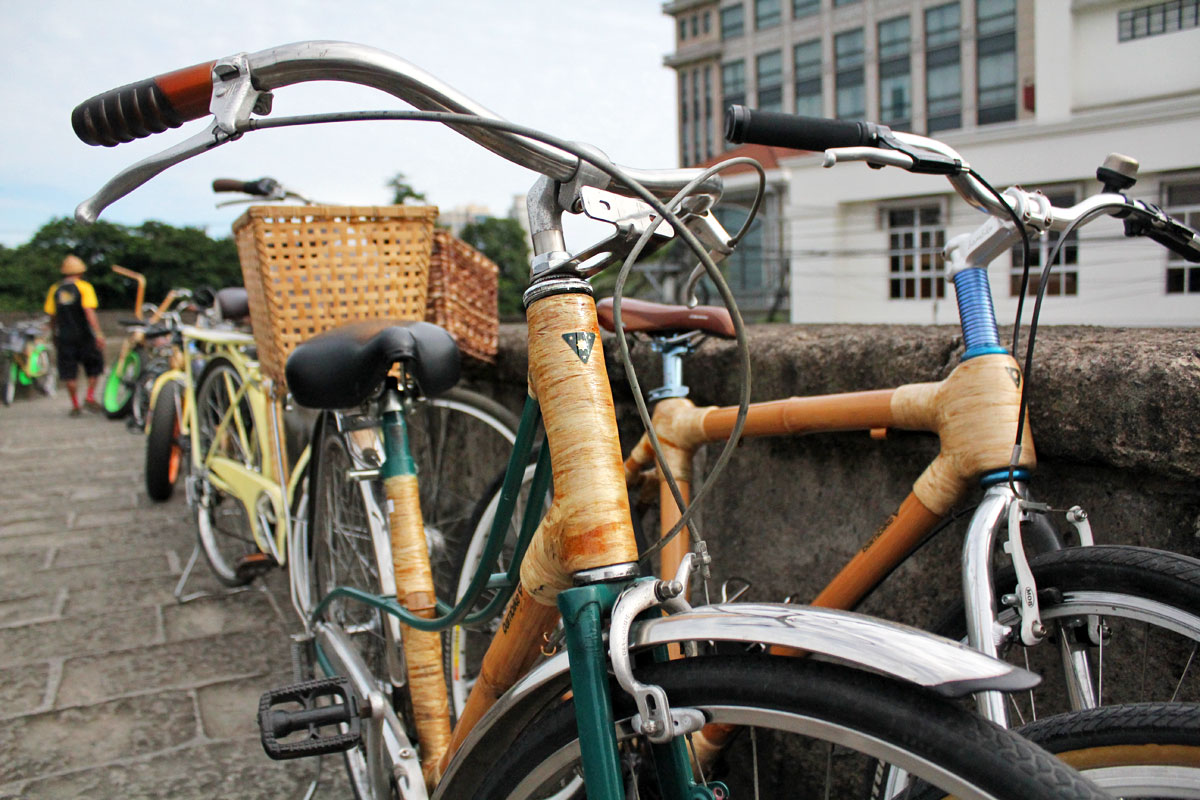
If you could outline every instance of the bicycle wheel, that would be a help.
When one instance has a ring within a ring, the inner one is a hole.
[[[112,365],[105,381],[103,393],[103,406],[106,416],[110,419],[118,419],[128,414],[132,404],[136,382],[142,369],[141,354],[138,349],[131,349],[121,360]]]
[[[1010,715],[1014,727],[1042,716],[1085,707],[1069,697],[1063,651],[1070,647],[1086,664],[1097,705],[1150,701],[1200,701],[1200,560],[1168,552],[1130,546],[1095,546],[1062,549],[1029,559],[1038,589],[1041,619],[1052,631],[1040,647],[1027,647],[1011,643],[1002,655],[1042,674],[1045,682],[1033,693],[1011,696]],[[995,581],[1001,624],[1020,626],[1016,611],[1003,606],[1003,597],[1016,591],[1012,569],[1000,570]],[[961,607],[938,632],[960,639],[966,631]],[[1100,636],[1089,630],[1089,623],[1100,623]]]
[[[718,656],[684,659],[638,668],[638,680],[663,687],[673,707],[699,708],[711,722],[738,725],[740,730],[706,779],[725,782],[733,797],[799,797],[810,798],[858,796],[864,766],[873,758],[900,765],[939,790],[938,796],[953,795],[960,798],[1026,799],[1100,798],[1104,796],[1062,763],[1020,738],[923,689],[838,665],[803,659],[751,656]],[[505,751],[490,770],[461,770],[451,777],[461,785],[447,786],[443,796],[487,798],[543,798],[557,796],[576,779],[579,759],[573,701],[557,699],[529,725],[511,746],[492,741]],[[614,685],[614,709],[628,797],[658,796],[652,752],[634,733],[629,720],[634,710],[631,698]],[[511,736],[513,728],[503,725],[492,728],[496,737]]]
[[[1047,717],[1017,731],[1072,766],[1114,797],[1200,798],[1200,705],[1189,703],[1149,703],[1112,706]]]
[[[356,466],[341,436],[328,418],[320,426],[320,437],[314,444],[315,463],[311,481],[312,513],[308,541],[310,609],[336,587],[351,587],[377,594],[381,588],[367,496],[378,511],[382,487],[378,481],[360,482],[348,476]],[[397,698],[389,676],[396,665],[388,662],[396,655],[390,627],[383,612],[365,604],[339,598],[331,601],[321,617],[345,631],[383,694],[395,703]],[[378,737],[364,737],[362,745],[344,753],[348,775],[357,798],[380,797],[371,787],[368,747],[384,747]],[[383,515],[378,514],[380,522],[386,526]]]
[[[459,572],[454,560],[473,534],[472,517],[481,498],[486,496],[496,474],[503,471],[510,455],[518,422],[514,415],[498,403],[478,393],[455,388],[435,398],[418,400],[406,416],[410,448],[417,469],[421,508],[435,584],[440,599],[453,603]]]
[[[180,436],[180,406],[181,390],[177,382],[169,382],[162,387],[153,409],[146,440],[145,479],[148,497],[160,503],[169,499],[177,482],[183,460]]]
[[[219,425],[230,409],[244,379],[227,359],[219,358],[209,363],[201,379],[196,395],[196,417],[201,465],[213,454],[234,460],[251,469],[262,470],[262,454],[258,445],[257,422],[245,396],[230,413],[230,421],[222,430]],[[260,552],[254,539],[250,519],[245,508],[238,499],[218,489],[205,477],[200,483],[200,494],[197,509],[198,534],[202,549],[216,577],[225,585],[238,586],[248,583],[253,577],[253,572],[239,571],[238,567]],[[255,509],[261,529],[269,536],[275,527],[268,507]]]

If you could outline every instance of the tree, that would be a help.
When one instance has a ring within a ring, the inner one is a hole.
[[[241,285],[242,279],[235,246],[230,238],[214,239],[198,228],[179,228],[152,220],[134,227],[101,222],[86,226],[68,218],[53,219],[39,229],[28,242],[17,247],[0,249],[0,308],[16,310],[40,310],[49,286],[59,279],[60,262],[69,252],[79,256],[90,268],[86,279],[95,286],[102,308],[131,308],[135,295],[133,282],[111,272],[110,265],[119,264],[145,274],[147,281],[146,300],[158,302],[170,288]]]
[[[407,182],[406,177],[403,172],[398,172],[384,184],[393,191],[392,203],[396,205],[406,204],[410,199],[416,203],[427,203],[425,194],[416,190],[412,185]]]
[[[488,217],[479,222],[467,224],[459,234],[459,238],[474,247],[496,263],[499,268],[499,313],[502,320],[522,319],[524,315],[522,295],[528,284],[529,270],[529,247],[527,234],[517,221],[510,218]]]

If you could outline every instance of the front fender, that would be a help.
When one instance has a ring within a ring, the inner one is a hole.
[[[925,687],[943,696],[957,697],[981,690],[1017,691],[1031,688],[1041,682],[1038,675],[978,652],[956,642],[911,627],[844,611],[797,605],[739,603],[705,606],[671,616],[635,623],[631,631],[631,650],[688,641],[758,644],[806,651],[811,655]],[[447,787],[459,780],[474,780],[465,772],[488,767],[511,742],[512,732],[522,729],[540,711],[570,688],[568,656],[564,651],[537,666],[501,697],[471,732],[451,763],[438,787]]]

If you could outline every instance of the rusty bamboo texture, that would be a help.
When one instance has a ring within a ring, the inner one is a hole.
[[[612,396],[600,342],[594,299],[588,294],[558,294],[535,301],[527,311],[529,334],[530,390],[540,403],[553,468],[554,500],[535,533],[521,568],[521,584],[503,615],[502,624],[483,659],[479,675],[461,715],[443,767],[465,739],[472,726],[538,657],[544,637],[557,623],[556,595],[572,585],[572,575],[578,571],[636,561],[638,555],[631,523]]]
[[[441,634],[402,626],[405,660],[416,731],[421,744],[422,766],[427,785],[434,785],[438,776],[438,765],[450,742],[450,721],[448,695],[442,668]],[[390,532],[398,602],[413,614],[429,618],[436,614],[436,599],[421,510],[416,475],[400,475],[385,479]]]

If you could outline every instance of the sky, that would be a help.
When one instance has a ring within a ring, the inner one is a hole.
[[[672,23],[655,0],[336,0],[241,0],[232,4],[167,0],[39,0],[0,0],[0,66],[3,70],[4,124],[0,125],[0,243],[10,246],[24,242],[47,220],[68,215],[116,172],[203,129],[204,120],[114,148],[90,147],[74,138],[69,115],[77,104],[108,89],[220,57],[310,39],[342,40],[375,46],[405,58],[505,118],[598,147],[618,163],[638,168],[677,166],[673,73],[661,61],[673,46]],[[383,204],[391,200],[385,181],[399,171],[433,203],[445,208],[477,203],[502,216],[536,178],[435,123],[371,122],[259,131],[172,168],[103,212],[101,220],[134,225],[150,219],[205,228],[212,235],[226,235],[244,206],[216,209],[210,181],[221,176],[247,180],[269,175],[323,203]],[[286,87],[275,94],[272,117],[340,110],[404,109],[403,102],[377,91],[338,82]]]

